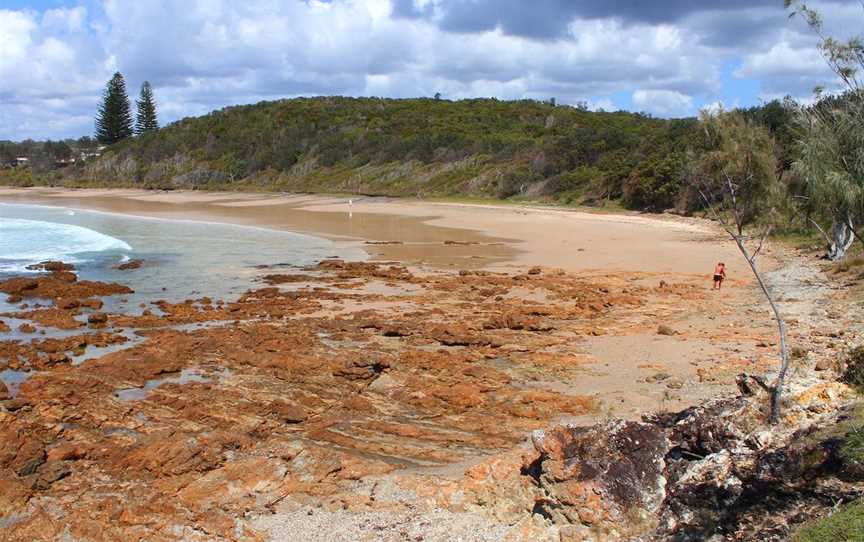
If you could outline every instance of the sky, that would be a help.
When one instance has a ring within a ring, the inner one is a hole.
[[[443,98],[556,99],[559,104],[587,103],[591,109],[642,111],[658,117],[692,116],[704,107],[757,105],[787,95],[807,101],[816,85],[831,88],[834,79],[816,48],[817,38],[800,19],[790,19],[781,0],[51,0],[0,0],[0,140],[55,139],[94,134],[94,115],[106,83],[116,70],[123,74],[133,101],[145,79],[154,86],[161,124],[232,105],[299,96],[326,95],[413,97],[441,94]],[[828,33],[844,38],[864,28],[864,10],[859,0],[812,0],[807,3],[822,13]]]

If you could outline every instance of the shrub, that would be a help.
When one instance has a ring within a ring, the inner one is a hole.
[[[831,515],[808,524],[798,531],[793,538],[794,542],[830,542],[859,541],[864,540],[864,501],[858,501],[842,507],[836,512]]]
[[[847,357],[847,365],[846,369],[841,377],[841,381],[856,389],[860,393],[864,393],[864,346],[857,346],[850,351]]]

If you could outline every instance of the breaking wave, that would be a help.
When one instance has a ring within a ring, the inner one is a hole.
[[[0,272],[23,272],[27,265],[47,260],[60,260],[68,262],[86,261],[88,255],[115,252],[119,253],[131,251],[132,247],[125,242],[90,229],[74,225],[22,219],[0,218]]]

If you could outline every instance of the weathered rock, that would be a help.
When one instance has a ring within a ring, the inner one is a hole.
[[[8,389],[6,385],[3,381],[0,381],[0,400],[5,400],[10,398],[10,394]]]
[[[0,477],[0,517],[9,517],[23,512],[25,506],[31,495],[31,491],[22,483],[16,479]]]
[[[814,367],[815,371],[824,371],[829,370],[835,368],[836,364],[830,360],[825,358],[822,358],[817,361]]]
[[[88,308],[95,310],[100,310],[103,306],[104,303],[99,299],[93,298],[89,298],[87,299],[83,299],[79,301],[80,306]]]
[[[755,402],[742,397],[717,400],[701,406],[690,408],[661,420],[654,418],[654,422],[669,427],[669,437],[676,446],[700,457],[730,449],[734,449],[744,443],[755,430],[762,427],[767,419]]]
[[[117,265],[116,268],[124,271],[129,270],[133,270],[138,269],[142,267],[144,263],[144,261],[140,259],[134,259],[127,262]]]
[[[308,414],[305,409],[301,406],[283,401],[274,401],[269,405],[270,410],[284,423],[299,423],[304,421],[308,418]]]
[[[645,378],[646,382],[650,382],[652,383],[659,382],[667,380],[673,376],[669,373],[660,371]]]
[[[87,281],[77,281],[75,274],[68,271],[59,271],[46,276],[41,276],[37,278],[16,277],[0,282],[0,291],[13,296],[24,297],[37,297],[54,299],[63,298],[74,298],[78,299],[86,297],[103,296],[127,293],[132,293],[131,289],[126,286],[114,283],[107,283]]]
[[[72,272],[68,271],[58,271],[53,273],[52,272],[52,277],[62,282],[69,283],[73,283],[77,282],[78,278],[76,274]]]
[[[613,528],[630,518],[650,515],[658,510],[664,498],[666,481],[664,476],[665,460],[670,444],[662,429],[656,426],[638,422],[616,421],[589,427],[560,426],[548,431],[534,432],[533,443],[541,457],[523,471],[534,478],[546,496],[535,503],[535,511],[549,517],[554,523],[589,525],[598,529]]]
[[[51,272],[74,271],[75,269],[74,265],[65,263],[60,261],[45,261],[40,263],[27,266],[27,270],[39,270]]]
[[[88,323],[90,324],[99,325],[107,323],[108,319],[107,314],[100,312],[94,312],[88,316]]]
[[[65,310],[71,310],[79,307],[80,303],[77,299],[63,298],[56,300],[55,307]]]
[[[660,324],[657,329],[657,334],[662,335],[669,336],[673,336],[678,333],[671,327],[665,324]]]

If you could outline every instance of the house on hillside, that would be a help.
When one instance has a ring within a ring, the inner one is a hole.
[[[73,157],[69,158],[59,159],[55,160],[54,165],[55,168],[61,168],[66,167],[74,164],[77,160]]]
[[[106,146],[100,144],[95,151],[88,152],[86,151],[82,151],[79,156],[80,161],[84,162],[100,157],[102,153]]]

